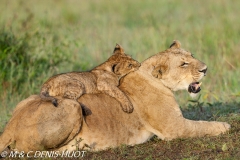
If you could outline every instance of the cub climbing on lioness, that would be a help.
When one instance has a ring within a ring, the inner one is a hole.
[[[50,101],[57,107],[57,100],[54,96],[60,96],[66,98],[77,100],[80,96],[86,93],[94,93],[103,92],[117,99],[121,104],[123,112],[131,113],[133,110],[133,106],[128,98],[118,87],[120,78],[131,72],[136,70],[140,67],[140,63],[133,59],[129,56],[125,54],[124,49],[120,45],[116,44],[113,54],[108,60],[95,68],[88,72],[72,72],[60,74],[54,76],[47,80],[43,85],[41,89],[40,95],[43,100]]]

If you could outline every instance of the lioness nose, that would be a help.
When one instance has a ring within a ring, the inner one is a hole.
[[[199,72],[203,72],[205,77],[207,70],[207,66],[205,69],[199,70]]]

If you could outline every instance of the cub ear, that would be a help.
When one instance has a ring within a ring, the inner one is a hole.
[[[125,54],[125,52],[123,48],[118,44],[117,43],[114,49],[113,54],[120,54],[118,53],[122,54]]]
[[[158,65],[157,67],[156,65],[152,72],[152,76],[156,78],[161,79],[162,78],[162,74],[166,72],[167,70],[167,66],[165,65]]]
[[[112,67],[112,72],[116,74],[118,72],[119,68],[119,64],[114,64]]]
[[[177,40],[174,40],[172,44],[171,43],[170,48],[180,49],[179,48],[181,47],[181,43]]]

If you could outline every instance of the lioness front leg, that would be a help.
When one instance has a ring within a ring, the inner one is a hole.
[[[104,82],[99,82],[97,85],[98,90],[102,91],[107,94],[115,98],[121,103],[122,109],[125,112],[129,113],[133,112],[133,106],[129,99],[127,97],[117,86],[109,84],[110,83]]]
[[[207,135],[212,136],[216,136],[226,132],[230,129],[230,125],[229,124],[224,122],[210,121],[211,122],[205,121],[195,121],[182,118],[184,119],[182,120],[176,121],[175,123],[170,125],[165,131],[169,134],[164,135],[164,139],[170,140],[173,139],[178,138],[197,137],[202,137]]]
[[[212,136],[216,136],[222,133],[224,133],[230,129],[230,125],[229,124],[225,122],[209,121],[196,121],[185,119],[185,131],[181,132],[183,133],[183,137],[187,136],[194,137],[201,137],[207,135]]]

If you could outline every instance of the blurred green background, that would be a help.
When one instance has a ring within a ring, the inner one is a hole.
[[[216,1],[200,0],[181,0],[177,1],[171,0],[163,0],[159,1],[155,0],[142,1],[136,0],[93,0],[89,1],[77,0],[54,0],[50,1],[46,0],[11,0],[0,0],[0,68],[0,132],[10,117],[12,110],[18,102],[32,94],[38,94],[42,83],[54,74],[71,71],[86,71],[103,62],[110,56],[116,43],[121,44],[127,53],[140,62],[153,55],[168,48],[172,41],[176,39],[180,41],[183,48],[192,52],[196,58],[200,59],[208,65],[208,70],[207,75],[203,80],[200,102],[201,100],[207,103],[239,101],[240,91],[240,61],[240,22],[239,18],[240,12],[240,1],[232,0],[220,0]],[[176,96],[182,108],[187,107],[189,103],[190,98],[186,91],[178,91]]]

